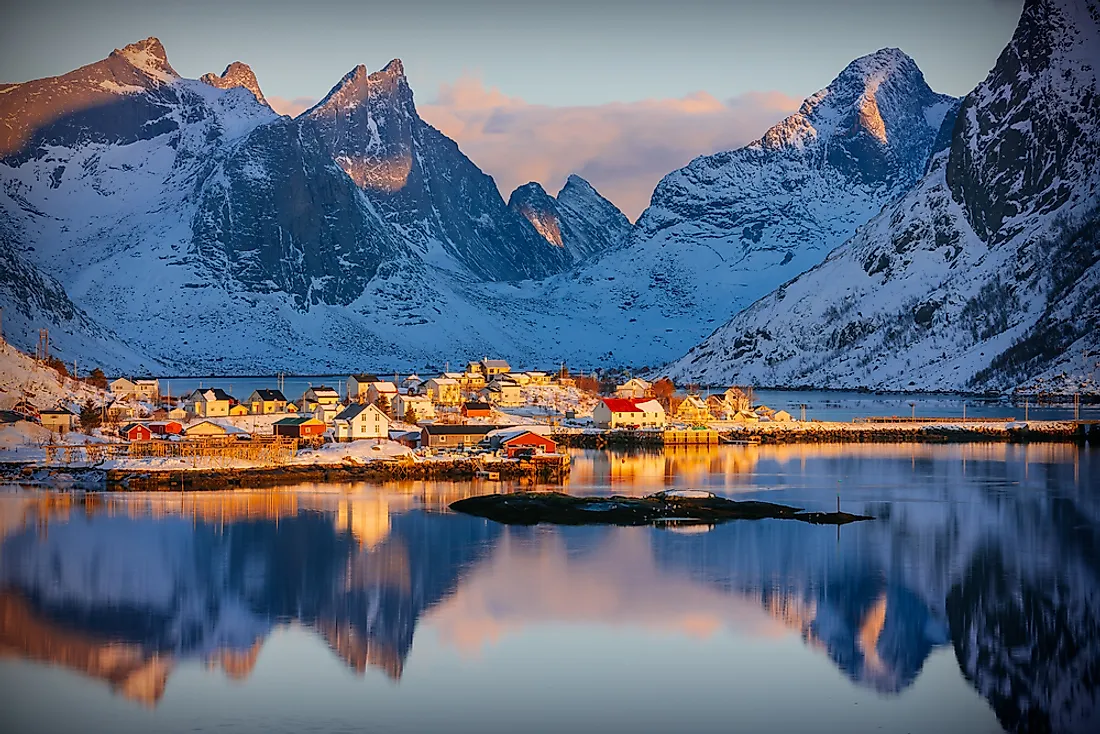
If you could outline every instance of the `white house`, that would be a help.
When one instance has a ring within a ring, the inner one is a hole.
[[[382,438],[388,438],[391,420],[373,403],[364,402],[350,404],[334,417],[333,422],[336,440],[345,442],[359,439]]]
[[[507,407],[512,407],[524,405],[524,400],[521,387],[515,382],[509,379],[497,378],[479,392],[480,396],[495,405]]]
[[[539,371],[529,371],[524,373],[529,379],[531,384],[538,385],[547,385],[551,383],[551,376],[545,372]]]
[[[391,405],[394,397],[399,393],[397,386],[391,382],[380,380],[369,384],[365,395],[366,401],[376,405],[380,398],[384,398],[387,403]]]
[[[511,380],[522,387],[528,385],[531,381],[529,376],[526,373],[521,372],[517,373],[508,373]]]
[[[336,406],[340,403],[340,395],[334,388],[321,385],[319,386],[312,386],[305,391],[300,399],[300,406],[303,411],[311,413],[315,411],[320,405],[329,408]]]
[[[331,425],[338,414],[344,410],[346,406],[338,402],[336,403],[318,403],[313,411],[313,416],[318,420]]]
[[[109,383],[110,392],[118,399],[124,399],[134,395],[136,386],[135,383],[125,378],[118,378]]]
[[[423,385],[423,391],[435,402],[442,405],[459,405],[462,401],[461,385],[458,379],[442,376],[429,379]]]
[[[666,421],[666,415],[663,406],[656,400],[644,399],[605,398],[600,401],[593,411],[593,419],[597,427],[606,429],[623,427],[638,428],[664,428]]]
[[[435,418],[435,408],[431,399],[425,396],[398,394],[393,401],[393,413],[398,419],[405,420],[409,410],[411,409],[417,421],[424,420],[431,420]]]
[[[150,402],[154,402],[158,400],[160,396],[159,380],[154,379],[137,379],[134,383],[134,394],[138,399]]]
[[[622,384],[616,387],[616,397],[626,399],[638,399],[647,397],[651,394],[652,384],[647,381],[640,378],[632,378]]]

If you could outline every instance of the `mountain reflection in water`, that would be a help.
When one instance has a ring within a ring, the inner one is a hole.
[[[643,494],[668,486],[692,486],[827,510],[841,494],[846,509],[871,513],[879,520],[838,529],[772,521],[729,523],[698,535],[651,528],[508,528],[445,510],[452,500],[501,487],[495,483],[305,486],[277,491],[126,496],[21,492],[0,497],[0,657],[53,664],[105,682],[122,697],[154,706],[164,698],[174,669],[195,661],[247,680],[275,630],[306,628],[359,675],[375,669],[396,682],[417,659],[413,644],[418,625],[432,630],[424,644],[458,652],[474,677],[486,652],[530,632],[569,625],[704,641],[728,633],[770,645],[794,636],[858,687],[892,699],[905,696],[938,648],[954,655],[960,672],[1008,731],[1095,731],[1100,729],[1100,500],[1096,452],[1065,445],[997,446],[758,446],[624,455],[577,451],[567,492]]]

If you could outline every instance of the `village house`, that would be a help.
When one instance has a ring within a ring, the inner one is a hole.
[[[497,430],[487,434],[485,441],[490,448],[504,450],[508,458],[513,458],[517,456],[556,453],[558,445],[553,440],[541,434],[532,427],[516,426]]]
[[[375,404],[365,403],[351,403],[333,418],[335,440],[342,442],[364,439],[379,438],[388,438],[391,421]]]
[[[131,380],[120,377],[110,382],[109,389],[113,396],[117,399],[122,400],[131,397],[135,394],[135,384]]]
[[[479,402],[471,401],[463,404],[460,411],[462,416],[468,418],[489,418],[492,414],[492,406],[486,402]]]
[[[160,436],[179,435],[183,432],[183,427],[181,422],[174,420],[164,420],[151,422],[146,424],[152,434]]]
[[[484,374],[482,371],[482,363],[479,361],[472,361],[467,364],[466,373],[471,374],[481,374],[484,378]]]
[[[521,387],[509,378],[497,377],[478,393],[480,397],[486,399],[494,405],[505,407],[512,407],[524,405],[524,401]]]
[[[725,417],[729,411],[729,406],[723,396],[715,395],[709,395],[705,402],[709,413],[713,416],[720,419]]]
[[[139,423],[129,423],[119,428],[119,435],[128,441],[144,441],[151,440],[152,434],[150,430],[146,425]]]
[[[159,400],[160,394],[159,380],[153,378],[148,379],[138,379],[134,381],[134,385],[133,392],[134,396],[140,400],[154,403]]]
[[[308,387],[299,400],[299,407],[303,413],[313,413],[320,406],[334,407],[340,403],[340,395],[334,388],[322,385]]]
[[[480,372],[485,376],[486,380],[490,381],[495,376],[509,373],[511,370],[509,363],[505,360],[493,359],[483,359],[480,364],[481,368]]]
[[[392,410],[392,401],[399,393],[397,386],[394,383],[386,381],[377,381],[369,384],[365,395],[366,401],[375,404],[379,403],[380,398],[384,400],[387,407]]]
[[[348,406],[339,402],[333,404],[327,403],[318,403],[312,412],[313,417],[327,424],[331,424],[337,415],[343,411]]]
[[[647,381],[640,378],[631,378],[624,383],[616,387],[615,394],[616,398],[631,399],[641,399],[652,395],[652,384]]]
[[[428,424],[421,427],[421,446],[433,448],[460,448],[474,446],[480,443],[490,431],[495,430],[499,426],[470,424],[447,425],[441,424]]]
[[[677,407],[675,413],[676,418],[681,421],[691,423],[704,423],[712,418],[706,404],[698,395],[687,395],[680,403]]]
[[[479,371],[467,371],[462,374],[460,381],[463,390],[467,392],[474,392],[485,387],[486,383],[485,376]]]
[[[772,415],[771,420],[777,422],[788,422],[792,421],[792,417],[790,413],[784,410],[778,410]]]
[[[529,371],[523,374],[525,374],[533,385],[549,385],[551,382],[551,376],[545,372],[537,371]]]
[[[185,409],[192,415],[203,417],[224,417],[229,415],[230,408],[236,401],[228,394],[219,388],[208,388],[206,389],[198,389],[189,395],[185,402]]]
[[[407,431],[391,430],[389,434],[389,439],[409,448],[414,449],[420,448],[421,440],[421,430],[411,431]]]
[[[188,419],[189,415],[188,411],[183,407],[178,406],[166,412],[167,414],[167,419],[178,421],[183,421]]]
[[[413,422],[408,420],[410,409],[416,421],[435,419],[435,408],[431,399],[425,396],[399,395],[393,399],[393,415],[399,419],[408,422]]]
[[[188,438],[208,438],[212,436],[229,436],[229,426],[225,426],[212,420],[201,420],[196,423],[184,427],[184,435]]]
[[[286,412],[287,401],[281,390],[273,389],[256,389],[249,397],[246,401],[250,407],[251,413],[255,415],[263,415]]]
[[[229,415],[232,417],[237,417],[249,415],[250,413],[249,407],[245,404],[241,403],[236,403],[230,407]]]
[[[423,385],[425,393],[436,403],[442,405],[459,405],[462,400],[462,392],[461,385],[458,379],[441,376],[427,380]]]
[[[51,431],[62,435],[73,430],[76,417],[72,412],[64,408],[58,408],[56,409],[39,411],[39,417],[41,425]]]
[[[348,401],[357,401],[362,402],[367,400],[366,394],[370,384],[380,381],[376,375],[367,373],[362,373],[349,376],[347,383],[347,397]]]
[[[298,416],[283,418],[272,424],[273,435],[299,439],[322,437],[328,426],[311,415]]]
[[[414,394],[415,394],[417,388],[419,388],[423,381],[419,376],[414,373],[409,375],[401,381],[400,387]]]
[[[610,429],[623,427],[634,428],[663,428],[666,422],[665,409],[654,399],[603,398],[593,411],[593,420],[598,428]]]
[[[747,392],[737,387],[731,387],[724,392],[724,400],[728,406],[728,410],[732,413],[740,411],[752,411],[752,399],[751,390]]]

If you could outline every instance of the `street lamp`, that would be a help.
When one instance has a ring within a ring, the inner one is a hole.
[[[911,409],[911,419],[915,421],[915,412],[916,400],[911,400],[907,402]]]

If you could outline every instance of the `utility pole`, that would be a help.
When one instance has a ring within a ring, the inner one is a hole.
[[[1028,421],[1029,417],[1029,401],[1028,397],[1025,397],[1025,422]]]

